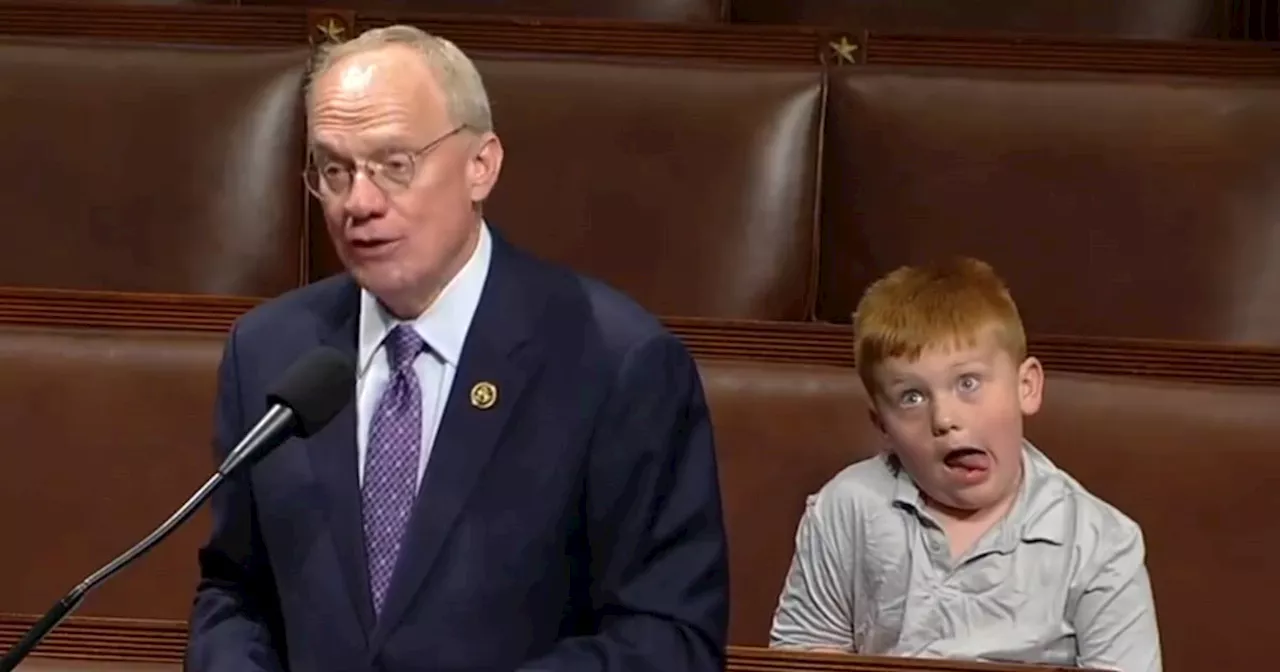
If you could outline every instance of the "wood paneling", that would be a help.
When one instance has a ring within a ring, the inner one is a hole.
[[[1186,342],[1043,334],[1029,336],[1031,353],[1041,358],[1049,369],[1079,373],[1139,375],[1162,379],[1244,385],[1280,385],[1280,349]],[[87,328],[132,328],[167,331],[221,332],[227,330],[239,315],[261,302],[263,298],[186,295],[138,294],[33,288],[0,288],[0,325]],[[666,317],[665,321],[698,358],[720,358],[781,363],[853,366],[852,330],[846,324],[735,321],[690,317]]]
[[[176,666],[181,663],[186,641],[185,623],[174,621],[150,621],[78,618],[73,617],[52,633],[36,651],[41,657],[103,661],[124,661],[146,663],[172,663]],[[729,646],[728,651],[728,670],[735,672],[1044,672],[1064,671],[1070,668],[976,663],[919,659],[784,652],[754,647]],[[0,648],[8,649],[38,617],[29,615],[0,614]]]
[[[503,17],[456,17],[384,12],[356,12],[356,31],[398,23],[410,23],[453,40],[464,50],[517,51],[541,53],[647,57],[651,58],[708,59],[724,62],[758,62],[810,64],[818,61],[828,38],[828,30],[804,27],[753,27],[719,24],[673,24],[559,19],[549,20]]]
[[[258,298],[155,294],[136,294],[101,291],[64,290],[51,288],[26,288],[0,287],[0,324],[23,326],[102,328],[132,328],[218,332],[227,330],[235,318],[263,300]]]
[[[0,2],[0,34],[27,36],[62,36],[202,44],[285,45],[345,40],[361,30],[393,23],[410,23],[454,40],[465,50],[709,60],[732,63],[825,63],[848,66],[863,63],[885,64],[1069,69],[1102,72],[1191,74],[1254,77],[1280,76],[1280,44],[1221,40],[1160,41],[1068,37],[867,33],[854,27],[834,28],[698,23],[686,24],[555,18],[541,19],[494,16],[438,15],[408,12],[336,10],[295,7],[252,7],[89,4],[52,0],[48,2]]]
[[[183,622],[79,617],[71,617],[53,631],[33,653],[42,657],[93,660],[111,660],[152,663],[178,663],[182,661],[186,640],[186,626]],[[6,651],[22,637],[39,617],[34,615],[0,614],[0,648]]]
[[[307,42],[310,27],[308,11],[289,8],[120,4],[92,4],[52,0],[48,2],[0,3],[0,34],[26,36],[62,36],[203,44],[239,44],[269,46],[296,46]]]
[[[662,58],[707,59],[723,62],[815,63],[824,57],[829,31],[806,27],[767,27],[561,19],[547,20],[492,16],[465,16],[332,10],[284,7],[173,6],[93,4],[55,2],[0,3],[0,34],[27,36],[62,36],[202,44],[292,45],[349,39],[354,32],[394,23],[411,23],[449,38],[467,51],[506,51],[574,55],[637,56]]]
[[[1200,40],[1171,41],[1068,37],[1018,36],[969,36],[873,33],[865,37],[865,63],[881,65],[921,65],[1028,68],[1095,72],[1256,77],[1280,77],[1280,44],[1255,42]]]

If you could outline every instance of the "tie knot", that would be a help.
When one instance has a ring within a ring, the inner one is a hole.
[[[418,355],[425,349],[426,343],[411,326],[401,324],[396,326],[387,336],[385,340],[388,362],[392,372],[397,372],[412,364]]]

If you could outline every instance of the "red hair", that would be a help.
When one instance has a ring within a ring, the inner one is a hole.
[[[1001,347],[1020,364],[1027,356],[1026,336],[1018,310],[1005,284],[987,263],[971,258],[960,258],[933,265],[900,267],[867,287],[854,315],[855,357],[860,376],[869,393],[874,393],[874,369],[884,360],[894,358],[917,359],[926,348],[972,347],[984,332],[992,330]]]

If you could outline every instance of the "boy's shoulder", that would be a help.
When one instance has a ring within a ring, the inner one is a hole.
[[[885,515],[895,515],[892,504],[897,486],[897,475],[886,456],[875,456],[846,466],[829,479],[820,489],[807,497],[798,532],[798,540],[808,538],[812,544],[818,539],[834,548],[841,557],[851,557],[863,551],[857,547],[861,532],[869,525],[880,525],[886,521]]]
[[[1061,543],[1075,547],[1083,552],[1081,557],[1113,555],[1120,552],[1136,552],[1140,555],[1144,553],[1142,530],[1140,524],[1115,505],[1090,490],[1072,475],[1057,465],[1033,446],[1028,445],[1027,453],[1036,477],[1032,485],[1040,490],[1032,500],[1039,500],[1040,506],[1031,506],[1023,529],[1042,531],[1046,536],[1057,538]]]
[[[877,455],[848,465],[832,477],[815,493],[809,496],[807,504],[810,513],[822,517],[845,516],[854,512],[867,513],[891,507],[899,486],[897,471],[886,455]]]

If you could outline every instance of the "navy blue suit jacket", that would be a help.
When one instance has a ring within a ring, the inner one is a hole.
[[[638,305],[608,287],[522,253],[495,235],[491,266],[409,525],[383,614],[375,620],[369,593],[358,489],[354,402],[311,439],[289,441],[214,494],[212,536],[199,553],[200,580],[191,619],[186,668],[194,672],[484,670],[704,672],[723,669],[728,615],[727,554],[711,428],[698,372],[683,345]],[[356,356],[359,289],[345,273],[293,291],[244,314],[229,336],[220,368],[216,412],[216,460],[221,458],[265,411],[264,389],[303,353],[324,343]],[[470,404],[470,389],[482,380],[498,386],[498,403],[484,411]]]

